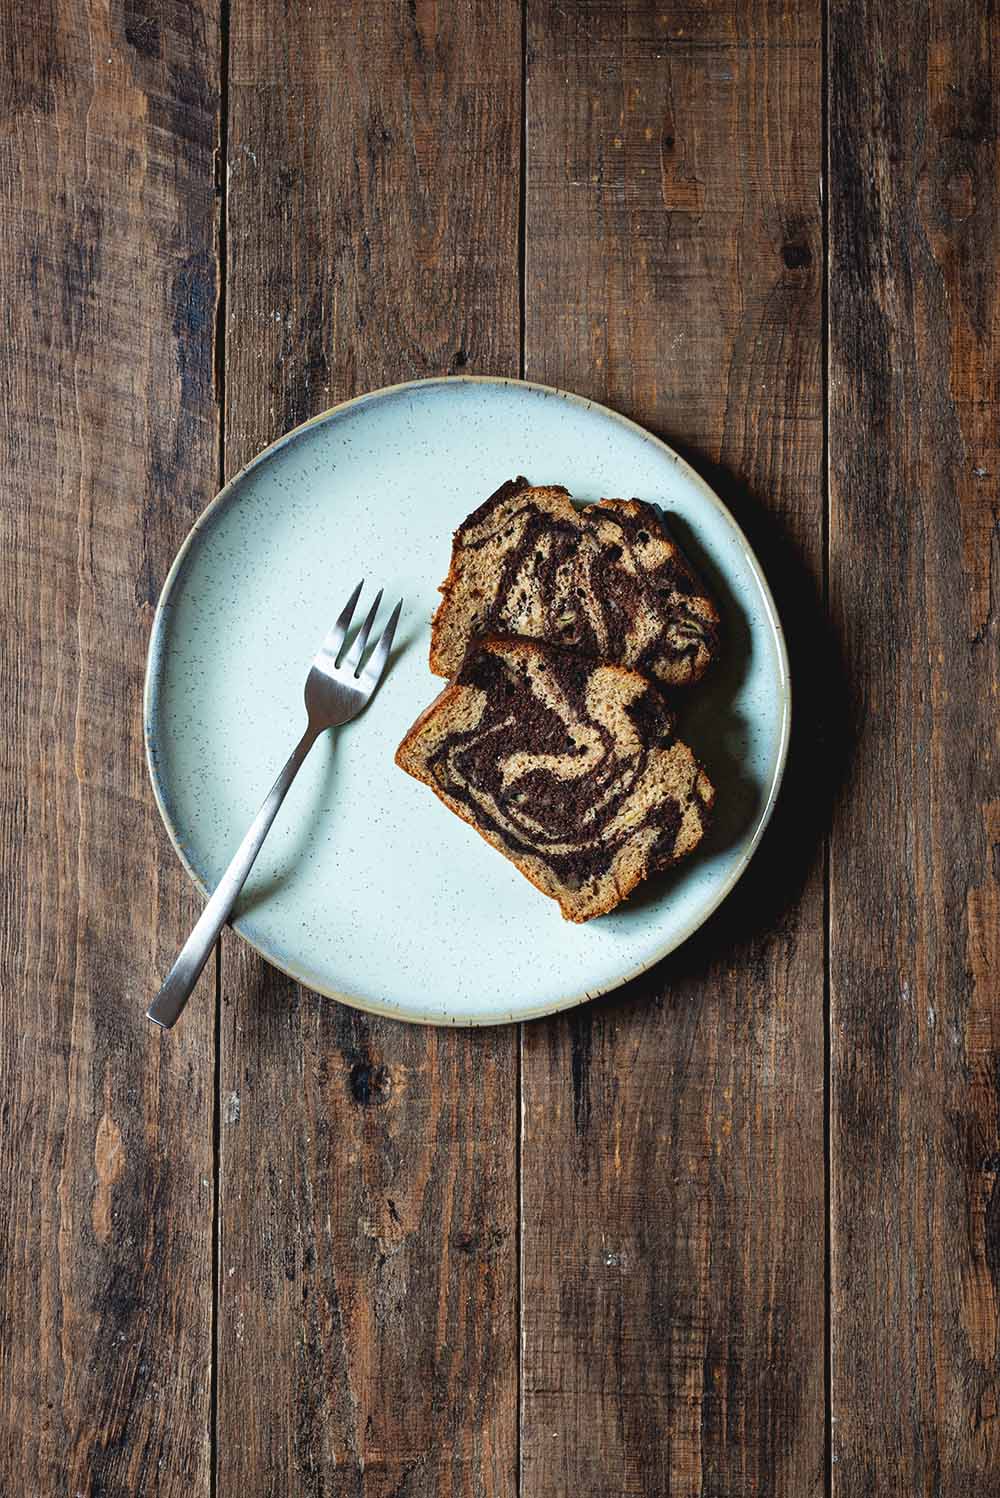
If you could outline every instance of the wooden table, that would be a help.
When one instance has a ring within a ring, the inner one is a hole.
[[[3,726],[0,1024],[0,1493],[7,1496],[612,1496],[991,1495],[1000,1493],[1000,783],[997,775],[1000,411],[1000,25],[994,0],[686,0],[367,0],[43,0],[5,3],[0,86]],[[140,703],[147,630],[172,555],[221,480],[293,424],[360,390],[444,371],[527,376],[607,402],[670,440],[715,484],[751,537],[776,591],[795,661],[796,737],[780,810],[750,873],[705,929],[645,979],[570,1016],[494,1032],[448,1033],[374,1020],[298,989],[232,938],[176,1032],[153,1031],[142,1010],[198,907],[158,821],[144,769]]]

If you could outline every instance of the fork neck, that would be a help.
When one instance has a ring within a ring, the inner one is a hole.
[[[306,727],[296,747],[293,751],[292,758],[297,759],[300,764],[315,742],[329,726],[310,717]]]

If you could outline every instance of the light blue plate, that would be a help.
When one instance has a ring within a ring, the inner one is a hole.
[[[154,621],[146,681],[145,732],[152,783],[167,829],[188,871],[203,892],[214,886],[301,730],[303,682],[312,656],[358,578],[405,600],[396,656],[376,701],[360,720],[317,744],[289,795],[243,894],[235,928],[270,961],[310,987],[361,1008],[424,1023],[487,1024],[540,1016],[612,989],[670,952],[706,919],[744,871],[772,810],[788,746],[790,699],[786,651],[771,594],[742,531],[703,480],[662,442],[606,408],[546,387],[502,380],[461,378],[422,381],[374,392],[320,416],[270,447],[224,489],[195,526],[170,571]],[[575,926],[425,787],[395,768],[392,754],[407,728],[443,685],[428,670],[429,623],[449,561],[451,531],[494,488],[520,472],[536,484],[564,483],[578,499],[634,495],[663,506],[721,604],[726,657],[681,704],[681,733],[703,760],[717,788],[717,813],[711,836],[697,854],[608,916]]]

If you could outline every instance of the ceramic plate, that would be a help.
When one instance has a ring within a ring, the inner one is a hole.
[[[334,409],[275,443],[232,481],[197,522],[170,571],[154,621],[147,673],[145,724],[147,752],[157,802],[180,857],[203,893],[215,885],[303,726],[302,688],[311,657],[359,577],[405,601],[394,660],[376,700],[360,720],[318,741],[290,793],[241,898],[234,926],[265,958],[311,988],[367,1010],[432,1023],[487,1024],[543,1015],[609,990],[656,962],[695,930],[731,889],[753,853],[775,800],[788,742],[790,704],[787,658],[774,604],[758,564],[734,519],[701,478],[662,442],[606,408],[546,387],[504,380],[459,378],[423,381],[375,392]],[[451,531],[500,483],[520,472],[536,484],[564,483],[579,500],[636,495],[661,505],[721,604],[726,657],[680,705],[680,732],[702,758],[718,791],[712,833],[694,857],[648,885],[612,915],[576,926],[422,785],[395,768],[392,754],[405,731],[443,685],[428,670],[429,621],[449,562]]]

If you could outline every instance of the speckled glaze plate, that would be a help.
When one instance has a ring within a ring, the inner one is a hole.
[[[459,378],[422,381],[382,390],[337,407],[276,442],[233,480],[207,509],[182,547],[165,584],[151,635],[145,701],[146,745],[155,796],[177,852],[202,893],[213,887],[303,727],[302,686],[311,657],[359,576],[405,602],[394,661],[375,702],[358,721],[319,742],[297,778],[246,887],[233,924],[269,961],[315,990],[361,1008],[421,1023],[490,1024],[544,1015],[609,990],[652,965],[690,935],[723,899],[748,864],[772,809],[786,756],[791,708],[786,651],[772,598],[752,550],[732,517],[702,479],[662,442],[604,407],[547,387],[494,379]],[[726,656],[680,706],[680,732],[702,758],[718,790],[712,833],[695,857],[647,886],[612,915],[576,926],[428,790],[394,767],[393,754],[402,734],[443,685],[427,669],[429,626],[455,526],[499,484],[520,471],[537,484],[562,483],[579,499],[636,495],[662,506],[721,604]]]

